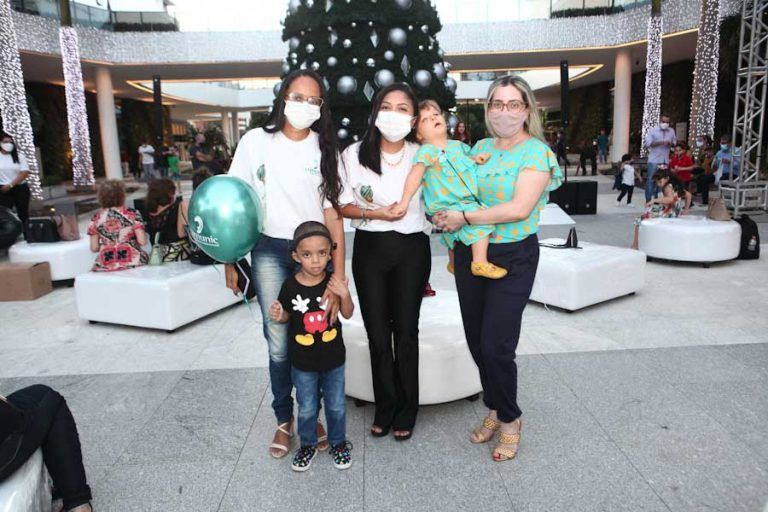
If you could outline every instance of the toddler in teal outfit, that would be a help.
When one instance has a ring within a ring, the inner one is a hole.
[[[478,198],[478,186],[475,172],[477,164],[481,164],[488,160],[488,155],[482,154],[473,157],[469,156],[470,148],[464,143],[448,139],[447,127],[439,105],[434,100],[424,100],[419,105],[419,113],[417,123],[417,138],[422,145],[414,158],[413,165],[406,182],[402,198],[395,211],[405,211],[418,188],[423,185],[423,196],[428,214],[433,215],[438,212],[446,210],[475,211],[484,207]],[[470,269],[473,275],[499,280],[507,274],[506,270],[489,262],[487,258],[490,237],[494,230],[493,225],[471,225],[467,224],[454,233],[443,232],[441,240],[449,248],[449,260],[448,269],[452,274],[454,265],[453,248],[457,241],[471,247],[473,259]]]

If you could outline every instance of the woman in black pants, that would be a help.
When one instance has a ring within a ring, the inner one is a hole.
[[[343,152],[340,170],[344,187],[340,200],[344,217],[351,218],[356,229],[352,261],[352,269],[369,342],[376,410],[371,435],[378,437],[386,436],[391,428],[397,441],[411,438],[417,416],[419,400],[418,377],[418,326],[421,302],[431,268],[429,236],[432,227],[426,219],[420,195],[415,195],[404,215],[393,213],[394,207],[401,197],[412,160],[418,148],[412,132],[417,111],[417,99],[407,84],[393,84],[380,90],[374,99],[370,124],[361,142],[352,145]]]
[[[501,431],[492,455],[495,461],[511,460],[516,455],[522,429],[521,410],[517,402],[517,379],[516,350],[519,339],[523,311],[529,298],[538,264],[539,252],[537,235],[540,213],[548,200],[548,192],[560,185],[563,177],[554,154],[544,142],[541,123],[533,94],[528,84],[519,77],[505,76],[491,83],[486,103],[486,122],[493,137],[479,141],[472,150],[474,154],[489,153],[489,160],[476,171],[481,200],[487,207],[473,212],[448,211],[438,213],[434,219],[437,225],[448,231],[455,231],[465,224],[495,224],[488,256],[491,261],[507,269],[508,275],[498,280],[489,280],[470,274],[471,249],[458,243],[455,250],[455,276],[465,333],[471,354],[479,369],[484,401],[489,411],[482,424],[472,432],[470,439],[473,443],[489,443]]]
[[[0,397],[0,482],[7,478],[23,465],[38,448],[42,447],[44,462],[67,511],[90,512],[91,491],[87,484],[77,429],[71,413],[63,397],[55,391],[45,385],[34,385],[15,392],[5,398]]]
[[[18,216],[22,223],[24,233],[26,237],[29,205],[31,196],[31,192],[26,180],[29,174],[29,168],[26,160],[23,155],[19,153],[11,135],[0,132],[0,205],[11,209],[15,207]]]

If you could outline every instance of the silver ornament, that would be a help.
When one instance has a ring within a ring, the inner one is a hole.
[[[413,31],[414,27],[413,25],[408,25],[408,29],[409,31]]]
[[[309,8],[313,7],[314,3],[314,1],[312,0],[306,0],[306,4],[308,8]]]
[[[424,50],[424,46],[423,45],[419,45],[418,48],[421,52],[422,51]]]
[[[432,69],[433,72],[436,77],[441,80],[444,80],[447,74],[445,69],[442,63],[438,62],[438,63],[433,64]]]
[[[289,5],[289,11],[291,14],[295,14],[301,4],[301,0],[290,0]]]
[[[354,141],[358,141],[359,138],[358,135],[354,135],[353,138]]]
[[[422,32],[425,34],[427,34],[429,31],[429,26],[425,24],[420,27]]]
[[[342,118],[341,122],[342,126],[349,126],[350,122],[351,122],[350,119],[345,117],[346,118]]]
[[[414,83],[420,87],[425,88],[429,86],[431,82],[432,78],[431,74],[428,70],[420,69],[414,73]]]
[[[375,65],[375,60],[372,58],[368,58],[366,61],[366,65],[369,67],[374,67]]]
[[[351,40],[349,39],[344,39],[342,43],[343,47],[347,49],[351,48],[352,44]]]
[[[300,68],[302,70],[308,69],[307,68],[307,62],[305,61],[301,63]]]
[[[306,45],[305,49],[307,53],[313,53],[315,49],[315,47],[312,43]]]
[[[384,52],[384,59],[388,61],[393,61],[395,57],[394,51],[388,50]]]
[[[289,48],[292,52],[293,51],[297,50],[300,44],[300,40],[299,38],[294,36],[290,38],[288,42],[289,44]]]
[[[333,67],[337,65],[338,61],[336,57],[332,56],[327,58],[327,64],[329,67]]]
[[[336,86],[339,93],[344,95],[348,95],[354,93],[357,88],[357,82],[355,78],[348,75],[344,75],[338,79]]]
[[[320,66],[320,64],[316,61],[311,63],[311,69],[315,71],[319,70]]]
[[[401,28],[395,27],[397,28],[392,28],[389,32],[389,39],[394,45],[401,46],[405,46],[407,38],[406,32]]]
[[[441,47],[437,52],[440,57],[442,58],[444,55],[444,51]]]
[[[374,24],[373,21],[369,21],[368,24],[369,27],[373,27]]]
[[[346,129],[342,128],[337,131],[337,137],[340,139],[346,139],[348,136],[348,132]]]
[[[297,59],[292,59],[291,62],[293,66],[294,64],[294,67],[297,63]]]
[[[282,84],[282,82],[278,82],[274,85],[273,89],[273,93],[275,97],[277,97],[281,86]]]
[[[296,59],[297,57],[297,53],[295,52],[291,52],[289,55],[291,59]]]
[[[300,33],[301,36],[304,36],[305,35],[305,31],[303,30],[301,30]]]
[[[379,88],[383,88],[395,82],[395,76],[393,72],[387,69],[380,69],[374,76],[374,82]]]
[[[444,62],[444,66],[446,70],[448,70],[452,69],[452,64],[448,62]]]
[[[447,90],[452,93],[455,93],[457,85],[456,81],[451,77],[447,77],[444,83]]]
[[[350,22],[352,23],[350,24],[352,28],[356,28],[357,24],[357,23],[353,21],[354,22]]]
[[[449,117],[448,122],[449,126],[451,129],[455,129],[459,122],[459,118],[456,115],[452,114]]]
[[[398,8],[405,10],[409,9],[412,5],[412,0],[395,0],[395,3]]]
[[[358,63],[358,59],[355,57],[354,56],[351,60],[352,64],[355,65]]]
[[[282,73],[285,74],[286,74],[290,72],[290,65],[286,62],[285,61],[282,65]]]

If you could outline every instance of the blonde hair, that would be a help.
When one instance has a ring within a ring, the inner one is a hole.
[[[439,104],[435,100],[431,99],[426,99],[418,102],[418,116],[420,116],[422,110],[425,110],[431,108],[442,114],[443,112]]]
[[[513,75],[507,75],[497,79],[490,85],[484,107],[486,127],[489,133],[494,137],[499,137],[488,120],[488,106],[492,99],[497,89],[501,87],[512,86],[516,88],[520,93],[529,111],[528,118],[525,122],[524,127],[528,134],[546,143],[544,136],[542,122],[533,91],[530,86],[523,78]]]

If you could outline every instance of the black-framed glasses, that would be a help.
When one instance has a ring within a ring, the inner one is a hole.
[[[289,101],[293,101],[301,103],[307,103],[313,106],[321,107],[324,101],[322,98],[314,96],[306,96],[300,93],[290,93],[286,95],[285,99]]]
[[[525,110],[527,105],[524,101],[516,100],[512,100],[508,102],[504,102],[500,100],[494,100],[490,102],[489,101],[488,106],[489,110],[493,112],[501,112],[506,108],[509,112],[514,113],[519,113]]]

